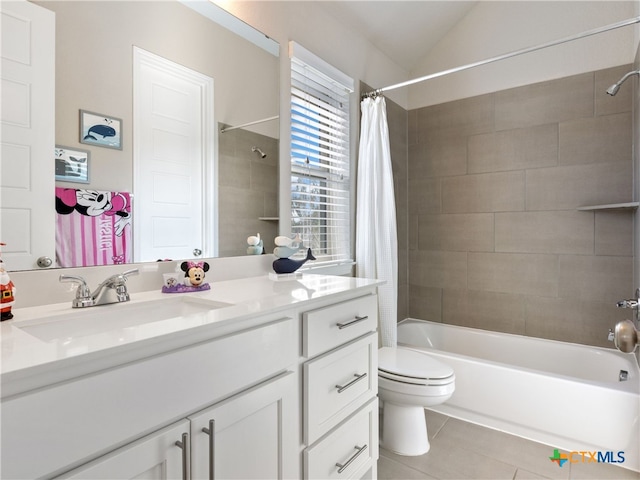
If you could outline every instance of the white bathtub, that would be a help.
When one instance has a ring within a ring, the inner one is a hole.
[[[624,451],[625,461],[618,465],[640,472],[639,450],[640,446],[640,372],[634,355],[621,353],[615,350],[474,329],[412,319],[407,319],[398,324],[398,344],[429,353],[452,367],[456,377],[456,390],[450,401],[430,409],[444,414],[520,436],[569,451],[592,451],[615,452]],[[629,373],[627,381],[618,381],[621,369]]]

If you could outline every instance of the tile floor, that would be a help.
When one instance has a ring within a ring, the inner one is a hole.
[[[427,454],[416,457],[405,457],[397,455],[381,448],[378,466],[378,480],[396,480],[431,479],[450,480],[456,479],[517,480],[551,479],[566,480],[640,480],[640,474],[617,466],[602,463],[568,464],[560,467],[548,459],[553,453],[552,447],[448,417],[434,412],[426,411],[426,415],[431,448]]]

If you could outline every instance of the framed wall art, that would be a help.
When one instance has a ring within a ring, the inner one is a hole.
[[[118,118],[84,110],[80,110],[80,143],[122,150],[122,139],[121,135],[122,129],[122,120]]]
[[[89,168],[90,152],[85,150],[58,145],[55,145],[55,180],[60,181],[79,183],[89,183]]]

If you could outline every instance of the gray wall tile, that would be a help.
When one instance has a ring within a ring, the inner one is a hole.
[[[409,173],[410,177],[418,176],[422,178],[426,177],[463,175],[467,173],[467,157],[466,136],[453,134],[439,136],[427,144],[424,143],[412,145],[409,149]]]
[[[443,319],[445,323],[475,328],[518,334],[525,334],[524,304],[522,295],[472,290],[459,290],[445,289],[443,293]]]
[[[578,302],[573,299],[542,297],[525,297],[526,335],[574,343],[582,343],[606,347],[613,346],[607,339],[608,330],[613,328],[616,322],[625,319],[625,313],[611,304],[591,301],[582,301]]]
[[[632,196],[631,185],[632,180],[631,163],[602,164],[567,166],[530,170],[526,171],[526,210],[567,210],[577,208],[581,206],[629,202]]]
[[[576,207],[632,201],[632,158],[631,97],[624,85],[617,97],[607,96],[603,91],[630,69],[626,65],[411,111],[408,115],[409,143],[414,142],[408,153],[408,297],[411,316],[482,328],[603,346],[602,325],[607,326],[620,315],[619,311],[609,312],[616,300],[632,295],[633,223],[631,213],[576,211]],[[563,317],[563,309],[579,306]]]
[[[632,257],[562,255],[559,261],[559,285],[558,296],[564,298],[571,298],[581,301],[594,301],[607,302],[612,305],[633,292],[631,288],[632,273]]]
[[[454,133],[461,135],[470,135],[492,131],[493,125],[493,94],[480,96],[417,109],[418,142],[431,141],[442,135]]]
[[[409,204],[408,206],[409,214],[438,213],[442,211],[441,190],[441,179],[437,178],[422,177],[418,175],[414,176],[410,175],[408,181],[408,198]]]
[[[418,319],[438,322],[442,322],[442,289],[433,287],[425,287],[413,284],[409,286],[409,317]]]
[[[631,211],[625,212],[595,212],[595,255],[601,255],[628,256],[633,256],[633,215]]]
[[[501,293],[524,294],[542,296],[556,296],[558,292],[558,255],[531,254],[491,253],[476,253],[470,252],[468,256],[468,288],[472,290],[489,291]]]
[[[414,285],[427,287],[444,288],[466,288],[467,268],[467,254],[463,252],[426,251],[413,250],[409,252],[409,263],[411,266],[409,273],[409,284]]]
[[[468,173],[480,173],[554,166],[558,163],[558,123],[532,127],[471,136],[468,142]]]
[[[598,163],[629,162],[632,152],[632,130],[630,113],[617,114],[564,122],[560,123],[559,130],[559,151],[558,156],[559,164],[564,165]]]
[[[588,73],[564,78],[511,89],[495,93],[495,127],[496,131],[539,125],[592,116],[594,111],[594,73]]]
[[[489,252],[494,250],[494,220],[492,214],[480,213],[478,214],[419,215],[418,220],[418,249],[423,250],[472,251],[480,251]]]
[[[442,178],[442,213],[498,212],[505,211],[524,211],[525,189],[525,176],[523,171],[516,171],[512,172],[503,172]]]
[[[551,211],[549,212],[533,212],[499,213],[495,214],[495,252],[501,252],[594,254],[594,223],[591,212],[569,211]]]

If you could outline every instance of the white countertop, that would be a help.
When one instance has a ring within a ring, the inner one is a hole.
[[[68,376],[56,377],[57,370],[66,367],[73,368],[76,374],[88,373],[93,370],[117,365],[155,354],[154,345],[173,340],[173,345],[166,344],[163,348],[180,348],[200,336],[204,339],[214,337],[216,331],[250,319],[259,315],[266,315],[294,307],[301,303],[360,289],[369,289],[383,283],[377,280],[347,277],[305,274],[301,278],[281,281],[273,281],[266,275],[258,277],[210,283],[210,290],[195,293],[163,294],[160,290],[131,294],[130,302],[78,309],[73,309],[70,302],[33,307],[13,309],[14,319],[0,323],[2,397],[40,386],[44,380],[34,378],[48,376],[50,382],[65,380]],[[149,302],[175,301],[177,297],[189,297],[198,300],[219,302],[230,305],[185,316],[130,325],[118,321],[118,310]],[[102,317],[108,308],[113,315],[113,327],[103,318],[95,331],[88,330],[76,335],[66,333],[42,339],[28,333],[22,328],[30,325],[51,322],[48,318],[63,315],[65,320],[99,310]],[[16,382],[25,384],[14,388],[11,384]],[[176,338],[182,338],[182,344],[174,342]]]

